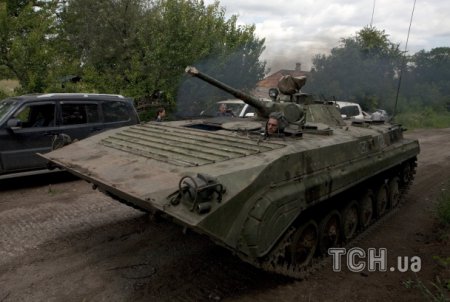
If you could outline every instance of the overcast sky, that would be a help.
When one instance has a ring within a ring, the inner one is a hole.
[[[388,34],[391,42],[400,43],[400,48],[404,51],[414,0],[375,0],[375,10],[373,0],[279,0],[275,1],[247,0],[220,0],[220,5],[226,9],[226,16],[238,15],[238,24],[255,24],[257,37],[266,39],[266,49],[261,58],[267,61],[267,65],[273,72],[282,69],[294,69],[295,62],[302,62],[302,70],[310,70],[312,56],[316,54],[328,54],[331,48],[338,46],[340,38],[354,36],[357,31],[370,24],[373,16],[372,25]],[[417,0],[408,45],[408,52],[412,54],[423,49],[428,51],[436,47],[450,47],[450,0],[435,0],[431,1]],[[205,4],[211,4],[215,0],[205,0]]]

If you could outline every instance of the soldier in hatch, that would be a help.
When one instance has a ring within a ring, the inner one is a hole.
[[[283,136],[284,134],[284,130],[288,123],[286,119],[282,113],[280,112],[272,112],[269,116],[269,118],[266,124],[265,131],[265,135],[268,136]]]

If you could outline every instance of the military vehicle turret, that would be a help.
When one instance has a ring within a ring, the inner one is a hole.
[[[115,199],[137,208],[159,214],[185,227],[206,235],[218,244],[232,251],[242,259],[260,268],[293,277],[301,277],[309,268],[315,258],[325,254],[328,248],[350,242],[357,234],[365,231],[375,221],[397,206],[413,178],[419,146],[417,141],[404,139],[401,125],[363,121],[344,121],[334,103],[304,101],[298,88],[306,79],[294,79],[294,84],[297,88],[281,94],[272,101],[266,102],[232,88],[193,68],[186,68],[189,74],[227,91],[256,108],[260,119],[214,118],[210,120],[184,120],[158,123],[154,122],[112,130],[72,144],[44,155],[54,165],[61,167],[90,182],[96,188]],[[281,135],[262,135],[268,116],[281,111],[288,124]]]
[[[245,102],[256,109],[260,117],[268,118],[271,112],[281,112],[291,125],[303,125],[305,120],[304,117],[304,108],[301,106],[291,101],[289,102],[279,102],[269,101],[269,102],[261,100],[253,96],[233,88],[199,71],[194,67],[186,67],[186,73],[203,80],[229,93]],[[297,93],[300,88],[305,84],[307,78],[298,79],[290,77],[289,76],[290,82],[285,84],[286,80],[282,82],[284,87],[289,85],[291,94],[290,95]]]

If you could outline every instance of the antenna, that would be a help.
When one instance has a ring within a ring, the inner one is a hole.
[[[408,44],[411,27],[414,13],[416,2],[416,0],[414,0],[414,3],[411,15],[409,27],[406,41],[404,53],[401,66],[398,84],[396,96],[395,105],[393,112],[392,118],[394,118],[397,110],[397,108],[399,93],[401,85],[402,76],[404,67],[405,65],[407,48]]]
[[[373,9],[371,18],[370,27],[372,27],[374,15],[375,8],[376,0],[374,0],[373,3]]]

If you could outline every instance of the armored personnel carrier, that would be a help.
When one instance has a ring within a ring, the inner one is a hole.
[[[136,208],[155,213],[211,238],[214,242],[231,250],[242,259],[260,268],[293,277],[301,277],[329,248],[346,244],[392,209],[396,208],[413,178],[419,147],[418,141],[404,139],[401,125],[363,120],[343,120],[334,102],[315,102],[299,90],[305,84],[306,78],[283,78],[276,92],[272,90],[273,101],[264,101],[222,83],[192,67],[187,67],[187,73],[222,89],[256,108],[258,119],[242,119],[230,117],[218,117],[202,120],[188,120],[157,123],[153,122],[108,131],[72,144],[44,155],[52,164],[63,168],[93,184],[94,187],[115,199]],[[267,121],[276,117],[279,126],[277,133],[267,134]]]

